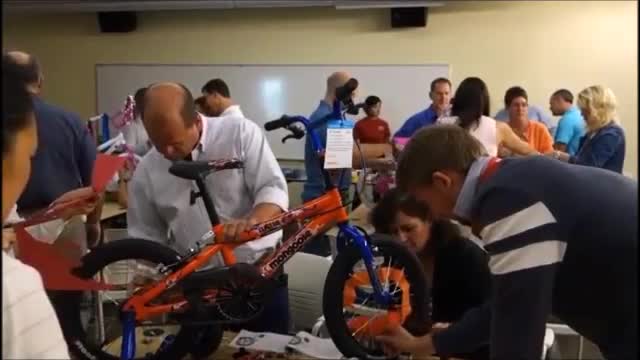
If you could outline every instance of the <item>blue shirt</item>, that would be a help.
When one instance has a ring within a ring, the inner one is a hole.
[[[553,136],[555,131],[555,127],[552,123],[551,117],[546,114],[542,109],[534,105],[528,105],[528,119],[535,120],[541,122],[549,129],[552,136]],[[508,122],[510,118],[506,109],[502,109],[496,113],[494,119],[499,121]]]
[[[405,121],[401,128],[394,134],[394,137],[402,137],[406,138],[410,137],[417,131],[421,128],[435,123],[438,117],[437,113],[433,106],[429,106],[428,108],[422,111],[415,114]]]
[[[319,160],[313,149],[310,136],[305,136],[305,156],[304,156],[305,170],[308,179],[304,184],[301,196],[304,203],[320,196],[323,194],[325,186],[322,174],[323,162]],[[333,106],[322,100],[314,112],[310,115],[309,120],[323,147],[326,146],[328,122],[333,112]],[[338,178],[342,181],[338,185],[340,191],[348,191],[351,183],[351,176],[343,170]]]
[[[580,139],[585,135],[585,122],[578,108],[573,106],[565,112],[559,120],[555,135],[555,143],[561,143],[566,145],[567,153],[574,156],[577,152],[580,145]]]
[[[69,112],[59,107],[46,103],[40,99],[34,98],[34,111],[37,125],[38,143],[38,148],[32,160],[32,168],[30,177],[25,189],[18,201],[18,210],[29,212],[43,208],[47,206],[61,195],[73,189],[91,185],[93,168],[96,157],[96,145],[87,128],[84,121],[77,115]]]
[[[597,131],[591,138],[587,135],[583,136],[580,142],[580,146],[576,155],[570,158],[570,162],[576,164],[601,168],[613,171],[622,174],[625,156],[625,137],[623,129],[612,122]]]

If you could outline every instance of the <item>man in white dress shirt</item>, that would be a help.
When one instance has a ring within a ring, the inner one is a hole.
[[[240,109],[239,105],[235,104],[231,98],[229,87],[222,79],[217,78],[209,81],[203,86],[201,90],[206,102],[206,111],[208,116],[217,117],[238,116],[244,118],[244,115]]]
[[[170,174],[168,170],[174,160],[209,160],[237,158],[244,162],[244,169],[222,171],[209,175],[205,180],[221,221],[225,224],[225,241],[234,241],[241,232],[254,224],[270,219],[287,209],[289,201],[285,179],[261,129],[253,122],[235,114],[218,118],[208,118],[196,113],[192,95],[185,86],[175,83],[159,83],[149,87],[145,95],[144,117],[143,122],[151,141],[154,146],[138,165],[129,186],[128,232],[131,237],[147,239],[167,243],[181,253],[194,246],[211,227],[202,199],[198,199],[191,205],[191,192],[197,190],[193,181],[182,179]],[[274,299],[275,304],[268,304],[262,316],[257,319],[255,331],[267,331],[287,332],[288,303],[285,286]],[[235,251],[239,262],[253,263],[268,251],[276,246],[281,237],[280,232],[237,247]],[[269,329],[262,329],[263,325],[270,325]],[[263,319],[268,316],[275,319]]]

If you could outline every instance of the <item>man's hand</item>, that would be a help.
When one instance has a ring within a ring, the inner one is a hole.
[[[255,218],[251,217],[245,219],[233,220],[225,224],[223,228],[224,237],[223,242],[237,243],[241,243],[241,234],[250,229],[254,225],[258,223]]]
[[[386,351],[393,355],[401,353],[410,353],[416,355],[431,355],[435,352],[430,334],[422,337],[415,337],[402,327],[398,326],[385,332],[385,334],[376,337],[376,340],[380,341],[385,347]]]
[[[253,209],[250,215],[243,219],[230,221],[223,226],[224,237],[223,242],[228,242],[237,243],[242,242],[241,235],[243,232],[248,230],[253,226],[259,223],[269,220],[282,213],[283,211],[279,206],[271,203],[258,203]]]
[[[5,251],[9,250],[13,246],[16,241],[16,236],[15,232],[13,228],[4,228],[2,232],[2,249]]]
[[[62,211],[62,218],[66,220],[74,216],[81,215],[85,215],[91,213],[95,208],[101,196],[90,187],[84,187],[82,188],[76,189],[63,194],[50,205],[50,211],[56,211],[61,208],[63,208],[73,202],[77,201],[79,202],[77,206],[72,206],[69,208]]]
[[[513,154],[509,149],[502,145],[501,144],[498,148],[498,157],[503,158],[512,156]]]
[[[554,150],[546,153],[543,155],[550,157],[560,160],[564,162],[568,162],[570,158],[570,155],[567,153],[558,150]]]

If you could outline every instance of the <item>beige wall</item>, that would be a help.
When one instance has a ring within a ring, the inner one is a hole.
[[[471,75],[481,76],[488,84],[493,96],[492,110],[498,110],[506,87],[518,84],[528,89],[531,103],[547,107],[549,93],[562,86],[576,92],[589,85],[600,83],[611,87],[618,97],[620,120],[627,133],[628,150],[625,169],[637,177],[637,1],[608,2],[541,1],[537,2],[462,2],[431,10],[426,29],[390,30],[388,10],[338,11],[331,9],[284,9],[195,12],[154,12],[140,14],[138,31],[128,34],[111,35],[99,33],[94,14],[7,16],[3,25],[3,39],[6,48],[16,48],[32,52],[40,58],[45,70],[47,98],[87,116],[95,112],[95,80],[94,67],[96,63],[287,63],[291,64],[318,63],[450,63],[454,84]]]

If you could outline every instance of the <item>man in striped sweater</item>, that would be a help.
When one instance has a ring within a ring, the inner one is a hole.
[[[552,314],[598,346],[608,360],[637,359],[637,229],[638,213],[636,181],[617,174],[599,169],[557,162],[542,156],[500,160],[485,156],[485,149],[467,132],[457,126],[432,126],[417,133],[405,149],[398,166],[397,181],[399,187],[426,202],[436,217],[454,219],[470,226],[481,239],[490,256],[489,266],[493,275],[493,294],[491,302],[480,308],[472,310],[457,323],[442,331],[418,338],[399,328],[380,338],[392,349],[417,353],[451,353],[465,350],[455,348],[457,343],[461,348],[487,339],[488,329],[492,360],[541,360],[546,318]]]

